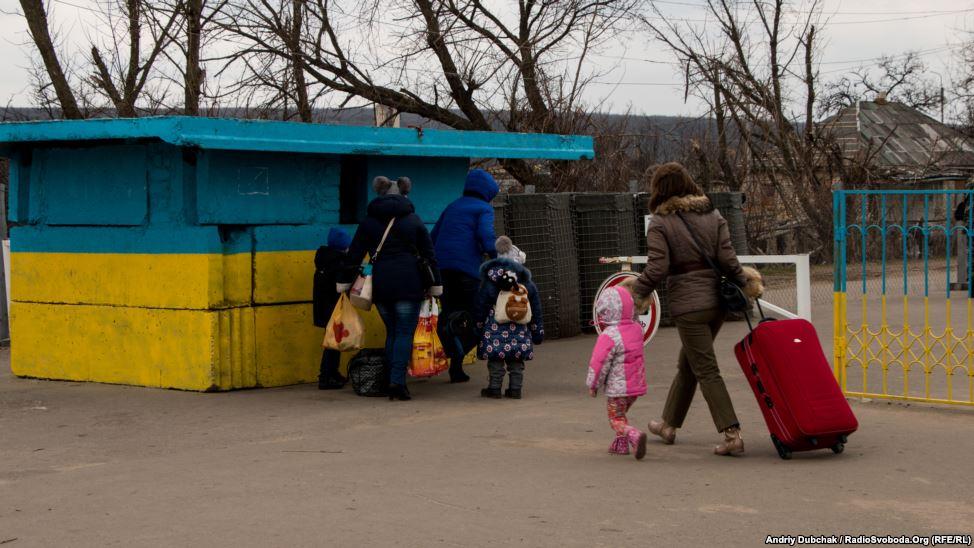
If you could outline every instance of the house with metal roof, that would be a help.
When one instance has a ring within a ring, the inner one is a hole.
[[[838,169],[831,149],[822,146],[817,160],[819,179],[849,188],[913,189],[917,190],[962,189],[974,178],[974,141],[953,128],[907,105],[880,96],[872,100],[857,102],[819,123],[823,138],[833,141],[838,150],[844,169]],[[761,170],[754,170],[746,183],[750,225],[757,234],[751,237],[751,244],[769,253],[804,252],[824,244],[787,210],[776,189],[769,184]],[[956,204],[948,197],[924,204],[922,200],[908,201],[905,210],[908,223],[948,223],[948,214]],[[887,203],[888,208],[896,208],[896,218],[904,217],[904,209],[901,203]],[[845,172],[851,180],[843,180],[836,175]]]
[[[974,173],[974,141],[953,128],[902,103],[887,100],[881,96],[871,101],[861,101],[844,109],[822,123],[841,150],[843,158],[847,161],[867,164],[876,175],[876,183],[881,179],[911,183],[954,181],[964,184]],[[869,183],[864,181],[854,183]]]
[[[591,137],[344,126],[181,117],[0,123],[0,156],[9,158],[9,217],[11,229],[12,371],[19,376],[197,390],[221,390],[311,382],[316,377],[322,333],[311,324],[313,254],[333,226],[354,230],[372,196],[369,181],[377,175],[410,177],[415,185],[410,197],[424,222],[434,223],[443,207],[460,195],[471,158],[529,158],[571,160],[593,157]],[[385,334],[374,313],[368,320],[367,346],[381,346]]]

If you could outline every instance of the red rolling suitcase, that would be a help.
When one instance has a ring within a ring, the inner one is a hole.
[[[858,428],[858,422],[837,383],[811,323],[803,319],[788,320],[765,320],[758,324],[747,337],[735,346],[735,354],[754,392],[771,434],[771,439],[782,459],[790,459],[792,452],[829,448],[836,453],[842,453],[848,436]]]

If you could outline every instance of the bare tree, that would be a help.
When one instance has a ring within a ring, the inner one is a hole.
[[[171,42],[172,30],[177,24],[178,14],[174,12],[160,29],[147,25],[143,12],[143,0],[114,0],[104,5],[103,19],[108,29],[109,42],[101,47],[92,39],[91,58],[93,67],[92,82],[110,101],[120,117],[138,117],[137,102],[146,99],[149,105],[159,105],[165,100],[163,92],[154,97],[147,97],[147,85],[154,74],[155,64],[161,53]],[[147,52],[143,51],[142,36],[148,26],[151,33],[151,41]],[[127,44],[127,58],[123,58],[122,52]],[[124,26],[124,31],[119,31],[118,26]]]
[[[687,88],[710,100],[711,106],[733,125],[735,135],[746,149],[751,179],[773,187],[784,218],[797,220],[809,228],[820,243],[819,251],[827,253],[831,235],[830,198],[831,174],[822,171],[822,159],[828,140],[813,118],[817,84],[815,54],[819,5],[815,2],[798,12],[790,11],[784,0],[740,2],[729,0],[708,0],[706,6],[716,27],[714,32],[677,19],[669,18],[657,8],[655,15],[645,18],[646,27],[674,53],[685,70]]]
[[[365,2],[322,0],[231,0],[220,24],[243,45],[225,59],[224,71],[241,66],[249,76],[245,84],[263,86],[270,95],[296,102],[299,114],[304,108],[303,90],[338,92],[346,97],[343,105],[377,103],[402,113],[412,113],[457,129],[574,133],[590,122],[580,104],[581,91],[594,73],[586,63],[590,55],[628,24],[642,0],[567,0],[562,2],[512,1],[489,3],[478,0],[372,0]],[[520,181],[543,188],[554,186],[564,167],[554,164],[542,171],[521,160],[504,160],[504,167]]]
[[[51,26],[40,0],[21,0],[22,12],[28,23],[31,39],[42,61],[33,71],[35,93],[42,106],[51,102],[49,89],[53,89],[60,111],[51,115],[72,118],[85,117],[88,111],[132,117],[145,113],[170,112],[179,109],[192,115],[199,114],[205,76],[200,55],[205,45],[204,30],[227,0],[101,0],[89,11],[92,15],[86,27],[89,45],[87,53],[76,52],[67,56],[70,66],[59,60],[51,33]]]
[[[178,85],[183,90],[182,113],[189,115],[197,115],[201,114],[203,100],[206,95],[205,85],[206,81],[203,50],[209,47],[219,47],[222,37],[217,26],[212,23],[226,4],[228,0],[142,0],[143,7],[153,34],[166,37],[168,41],[167,47],[161,51],[171,67],[163,72],[162,77],[170,80],[172,84]]]
[[[84,118],[61,63],[51,36],[47,13],[43,4],[43,0],[20,0],[20,4],[29,29],[30,35],[42,60],[51,85],[54,90],[64,118],[73,119]]]
[[[962,34],[961,46],[955,53],[955,59],[956,65],[953,90],[951,94],[955,101],[955,108],[953,114],[961,130],[969,136],[974,136],[974,31],[967,31]]]
[[[909,52],[902,56],[882,56],[874,67],[859,67],[852,72],[826,84],[822,99],[818,106],[820,115],[831,115],[845,107],[854,105],[858,101],[882,95],[893,101],[901,102],[912,108],[931,113],[944,106],[943,88],[934,80],[927,77],[927,68],[917,52]]]
[[[198,115],[200,106],[200,96],[202,92],[201,57],[201,51],[203,22],[203,12],[204,0],[186,0],[184,7],[185,13],[185,29],[186,36],[184,82],[184,112],[188,115]]]

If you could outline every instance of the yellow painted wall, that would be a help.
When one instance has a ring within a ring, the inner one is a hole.
[[[246,348],[248,338],[253,346],[252,313],[249,308],[221,311],[166,310],[105,306],[43,304],[14,302],[11,310],[12,353],[11,364],[13,373],[20,376],[67,380],[90,381],[193,390],[226,389],[245,386],[243,370],[254,367],[246,363],[254,354]],[[221,347],[221,323],[228,329],[239,328],[238,351]],[[236,369],[242,382],[236,386],[229,380]]]
[[[316,381],[320,361],[323,330],[312,325],[312,308],[311,299],[314,252],[272,252],[255,254],[252,268],[251,255],[188,254],[178,255],[15,253],[12,259],[12,370],[17,376],[124,384],[191,390],[224,390],[262,386],[266,387]],[[383,348],[386,331],[375,309],[364,314],[367,348]],[[251,277],[257,306],[251,305]],[[343,369],[353,354],[343,356]]]
[[[91,305],[74,305],[14,302],[12,306],[12,370],[14,375],[50,379],[88,381],[201,391],[277,386],[316,381],[320,361],[323,330],[312,326],[310,305],[305,304],[233,308],[213,311],[152,309]],[[368,347],[381,347],[384,343],[384,329],[375,312],[365,315]],[[347,365],[351,352],[342,361]]]
[[[312,296],[315,251],[282,251],[280,252],[262,252],[255,254],[254,263],[254,300],[257,304],[309,301]]]
[[[106,304],[122,306],[203,310],[250,304],[252,288],[251,254],[95,254],[73,253],[31,253],[17,252],[11,256],[11,286],[14,299],[25,302],[88,304]],[[312,265],[305,273],[309,279],[313,270]]]

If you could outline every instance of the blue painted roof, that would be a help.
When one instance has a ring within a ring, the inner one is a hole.
[[[175,116],[125,119],[68,120],[0,123],[0,146],[6,144],[40,142],[65,142],[131,139],[157,139],[176,145],[212,149],[367,155],[478,158],[524,158],[574,160],[594,157],[593,141],[590,136],[565,136],[561,135],[399,128],[385,128],[296,123],[290,122],[222,119]]]

